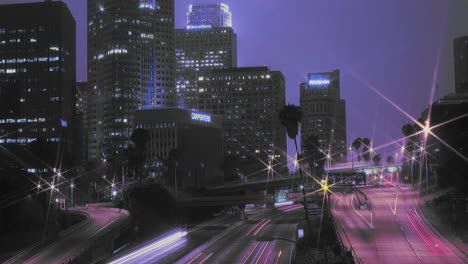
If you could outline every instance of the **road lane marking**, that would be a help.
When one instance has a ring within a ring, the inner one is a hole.
[[[282,251],[280,250],[279,252],[276,260],[276,264],[278,264],[281,256],[282,255]]]
[[[272,252],[272,250],[270,249],[268,254],[265,260],[264,264],[268,264],[267,263]]]
[[[256,236],[268,223],[272,220],[270,219],[266,221],[266,223],[265,221],[263,225],[261,225],[253,235]]]
[[[420,237],[433,252],[436,256],[440,256],[440,253],[425,236],[421,232],[417,226],[413,221],[412,216],[409,214],[407,214],[407,217],[411,224],[413,228],[417,233]]]
[[[248,260],[253,253],[260,243],[260,241],[258,241],[255,245],[253,249],[252,249],[247,257],[242,263],[243,264],[247,263]]]
[[[427,227],[426,227],[415,213],[413,213],[413,218],[414,218],[416,222],[427,235],[435,242],[435,246],[442,249],[443,252],[444,250],[445,255],[450,256],[451,254],[451,253],[439,239],[435,237],[435,235],[430,232]]]
[[[257,257],[257,262],[256,260],[255,264],[259,264],[258,263],[260,260],[265,250],[268,246],[268,244],[271,242],[267,242],[263,248],[258,258]]]
[[[251,229],[246,235],[247,236],[249,236],[259,225],[263,223],[266,219],[264,219],[258,223],[252,228]]]
[[[214,254],[212,253],[211,253],[200,262],[198,263],[201,264],[202,264]]]
[[[194,257],[188,262],[185,264],[189,264],[193,263],[194,260],[195,262],[195,258],[196,259],[204,253],[202,252],[200,253]]]

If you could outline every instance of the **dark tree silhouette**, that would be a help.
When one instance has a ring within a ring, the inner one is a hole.
[[[148,131],[144,129],[140,128],[136,129],[136,131],[135,129],[130,137],[130,139],[135,145],[136,170],[138,174],[139,180],[140,184],[142,180],[143,169],[145,162],[146,148],[147,144],[150,139],[150,136]]]
[[[370,161],[371,157],[370,148],[371,140],[368,138],[364,138],[362,141],[363,146],[362,153],[362,157],[363,157],[365,161]]]
[[[392,156],[388,156],[386,160],[386,163],[390,165],[395,163],[394,157]]]
[[[302,119],[302,112],[300,107],[292,104],[288,104],[281,109],[279,113],[279,118],[282,125],[286,127],[287,131],[288,137],[294,140],[299,167],[299,171],[301,179],[303,185],[304,180],[301,167],[299,163],[300,161],[300,156],[297,143],[297,137],[299,129],[299,125]],[[307,209],[305,188],[302,188],[304,208],[305,216],[308,220],[308,213]]]

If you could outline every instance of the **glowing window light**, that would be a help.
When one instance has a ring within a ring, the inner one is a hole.
[[[127,49],[112,49],[108,51],[107,54],[107,55],[116,54],[124,54],[128,53]]]
[[[154,39],[154,35],[153,34],[141,33],[140,37],[143,38]]]
[[[309,85],[314,86],[323,86],[328,85],[330,84],[330,80],[309,80]]]

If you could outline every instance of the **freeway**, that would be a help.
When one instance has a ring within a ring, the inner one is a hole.
[[[13,260],[6,263],[22,263],[37,264],[64,263],[80,254],[82,250],[88,246],[92,238],[98,236],[109,228],[110,228],[119,223],[128,219],[128,213],[120,212],[118,210],[112,211],[108,208],[90,207],[87,210],[79,210],[89,216],[85,223],[79,224],[78,229],[73,228],[73,232],[61,236],[55,241],[43,248],[29,250],[32,252],[36,252],[31,256],[28,254],[24,256],[19,256]]]
[[[355,254],[362,263],[396,263],[401,264],[424,263],[442,263],[455,264],[468,263],[467,257],[429,225],[421,213],[412,190],[408,187],[402,187],[391,184],[384,184],[378,187],[361,189],[369,199],[371,206],[370,210],[358,210],[353,205],[357,196],[353,194],[334,194],[332,202],[332,211],[336,218],[341,231],[341,236],[345,245],[354,249]]]
[[[109,263],[114,264],[124,263],[129,264],[159,263],[163,264],[182,263],[196,264],[201,263],[261,263],[290,263],[292,256],[298,219],[302,219],[302,205],[288,204],[282,207],[273,209],[262,207],[250,208],[246,210],[247,220],[239,220],[237,216],[221,216],[188,230],[176,229],[145,244],[114,257]]]
[[[294,251],[298,219],[302,219],[302,205],[289,205],[276,209],[268,209],[249,217],[249,220],[240,222],[226,230],[222,233],[196,249],[178,261],[177,264],[226,263],[291,263]]]

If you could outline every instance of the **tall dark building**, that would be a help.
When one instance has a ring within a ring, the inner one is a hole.
[[[285,104],[285,80],[283,74],[278,71],[272,71],[267,67],[246,67],[244,68],[216,69],[205,72],[200,72],[197,78],[197,87],[199,95],[199,100],[197,108],[201,111],[223,116],[223,130],[224,152],[226,157],[240,160],[243,164],[244,175],[250,175],[263,169],[264,176],[266,177],[265,164],[270,156],[276,156],[276,162],[286,162],[286,133],[278,118],[279,112]],[[261,163],[259,159],[265,162]]]
[[[455,86],[455,90],[457,94],[468,94],[468,36],[463,36],[454,40],[454,52]]]
[[[210,24],[214,27],[232,27],[232,15],[229,6],[223,3],[214,4],[212,3],[206,3],[204,4],[195,4],[189,6],[189,11],[187,14],[187,25],[206,25]]]
[[[330,152],[334,161],[341,161],[346,159],[346,106],[345,102],[340,95],[340,73],[338,69],[332,72],[316,73],[308,73],[308,82],[300,84],[300,103],[303,113],[303,117],[301,129],[301,141],[303,147],[307,142],[308,137],[313,136],[317,136],[321,145],[321,149],[326,153]]]
[[[226,10],[230,10],[225,4],[217,5],[207,4],[209,5],[202,5],[192,6],[187,19],[192,24],[188,24],[184,29],[176,29],[176,57],[177,65],[176,69],[177,95],[177,102],[180,107],[185,108],[194,109],[197,103],[197,90],[194,86],[195,78],[198,72],[211,69],[217,69],[237,67],[237,36],[232,27],[227,25],[231,23],[222,22],[223,15],[215,15],[219,12],[225,14],[221,6]],[[215,21],[207,18],[213,16],[220,19]],[[229,12],[229,21],[231,21],[231,15]],[[200,16],[195,20],[196,15]]]
[[[134,126],[134,111],[140,109],[175,105],[175,94],[174,15],[174,0],[88,0],[88,66],[89,74],[88,79],[90,87],[96,91],[96,102],[90,102],[96,105],[96,121],[93,126],[89,128],[90,133],[89,138],[90,142],[95,142],[89,152],[90,158],[104,158],[118,149],[127,145]]]
[[[157,168],[161,162],[161,159],[176,159],[177,165],[169,170],[164,181],[171,186],[177,185],[177,187],[189,190],[193,188],[197,189],[204,186],[214,184],[220,184],[223,180],[223,175],[222,166],[223,162],[222,123],[222,117],[205,113],[177,108],[160,108],[158,109],[148,109],[136,111],[136,126],[148,130],[150,137],[146,154],[146,164],[148,168]],[[153,171],[149,175],[157,177],[157,173]]]
[[[78,135],[81,140],[81,146],[80,144],[79,154],[81,157],[82,161],[86,161],[88,158],[88,107],[89,91],[89,87],[88,82],[82,81],[78,81],[76,84],[76,115],[77,129]]]
[[[61,151],[65,150],[71,155],[75,153],[74,146],[77,142],[74,132],[75,124],[75,94],[76,56],[75,49],[76,31],[75,20],[66,5],[62,2],[47,1],[40,3],[0,5],[0,144],[26,144],[35,141],[39,138],[60,146]]]

